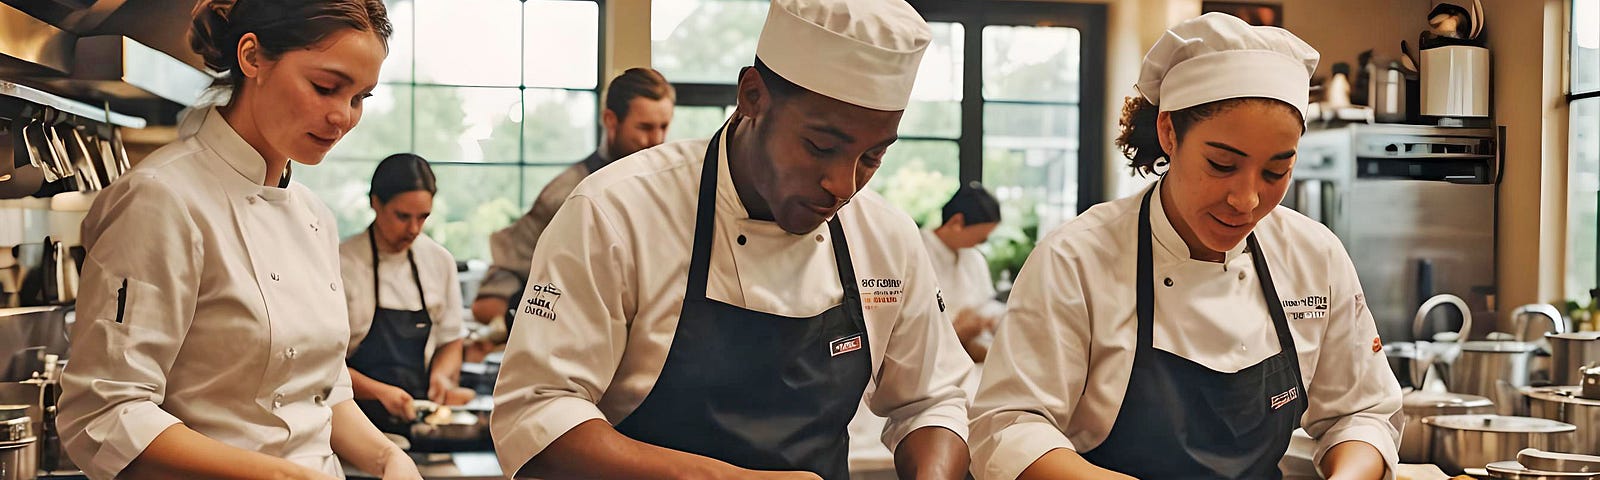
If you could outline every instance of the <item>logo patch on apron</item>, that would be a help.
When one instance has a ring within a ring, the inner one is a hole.
[[[1299,387],[1291,387],[1291,389],[1282,393],[1275,395],[1270,399],[1271,409],[1276,410],[1299,398]]]
[[[862,334],[858,334],[834,340],[830,344],[830,348],[831,356],[837,356],[858,350],[862,347]]]

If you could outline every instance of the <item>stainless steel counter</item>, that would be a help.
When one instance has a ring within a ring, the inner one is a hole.
[[[416,458],[419,471],[425,480],[501,480],[505,478],[493,452],[456,452],[442,458],[437,462]],[[361,471],[345,463],[344,468],[348,479],[378,479],[378,476]]]

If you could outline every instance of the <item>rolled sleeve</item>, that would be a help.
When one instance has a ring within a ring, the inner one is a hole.
[[[343,402],[354,399],[352,383],[349,368],[341,368],[331,391],[326,402],[329,405],[337,405]]]
[[[1335,275],[1328,323],[1318,354],[1315,376],[1308,380],[1308,408],[1303,421],[1306,430],[1318,443],[1312,460],[1319,466],[1327,451],[1341,442],[1359,441],[1372,445],[1382,454],[1392,479],[1398,460],[1397,448],[1404,419],[1401,413],[1401,390],[1381,351],[1374,351],[1378,336],[1374,320],[1367,308],[1352,261],[1335,240],[1330,257]]]
[[[504,472],[516,472],[577,424],[604,417],[597,404],[614,377],[626,345],[628,320],[634,316],[627,273],[633,270],[628,251],[600,210],[587,198],[575,196],[551,223],[550,241],[535,253],[531,279],[517,313],[517,327],[512,329],[494,395],[496,405],[491,416],[491,434]]]
[[[199,283],[199,232],[183,202],[153,177],[135,175],[103,191],[83,223],[83,238],[87,253],[77,305],[78,316],[68,365],[63,374],[58,425],[66,452],[92,479],[113,479],[162,432],[181,420],[160,408],[166,394],[167,376],[192,324]]]
[[[892,452],[906,436],[919,428],[938,427],[949,429],[965,441],[968,436],[967,395],[961,384],[973,367],[943,311],[936,277],[926,251],[920,248],[906,249],[912,256],[906,276],[907,289],[904,306],[890,334],[879,369],[876,388],[867,396],[868,407],[873,413],[888,418],[881,438]]]
[[[983,371],[982,383],[972,406],[973,472],[977,479],[1014,479],[1046,453],[1057,448],[1077,449],[1065,433],[1085,390],[1089,364],[1090,320],[1080,276],[1070,258],[1047,241],[1032,253],[1016,281],[1009,300],[1006,322],[1000,323]]]

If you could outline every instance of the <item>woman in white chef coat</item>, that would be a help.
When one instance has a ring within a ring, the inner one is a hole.
[[[339,248],[351,333],[348,362],[356,400],[366,414],[381,430],[402,435],[409,433],[409,422],[416,417],[412,399],[427,399],[441,405],[463,405],[474,396],[471,390],[459,388],[459,376],[462,359],[462,301],[453,255],[421,231],[431,214],[438,183],[426,159],[413,154],[393,154],[380,162],[372,177],[369,199],[376,215],[372,224],[362,232],[346,238]]]
[[[985,242],[1002,220],[999,202],[979,182],[972,182],[959,188],[941,210],[943,223],[933,229],[923,231],[923,239],[939,281],[940,288],[959,340],[974,362],[982,363],[987,355],[992,331],[1004,310],[1004,305],[997,300],[987,261],[975,247]]]
[[[313,166],[360,120],[362,101],[376,85],[391,28],[380,0],[206,0],[196,5],[189,43],[211,69],[225,73],[228,98],[224,105],[190,110],[179,123],[180,140],[153,153],[99,195],[81,227],[87,251],[70,362],[64,374],[59,423],[66,452],[91,479],[132,478],[343,478],[339,458],[386,479],[419,479],[415,465],[365,418],[354,402],[344,358],[349,338],[338,262],[336,230],[331,212],[305,186],[290,181],[289,159]]]
[[[1160,180],[1140,194],[1096,206],[1055,230],[1038,244],[1016,281],[973,407],[974,471],[979,478],[1275,478],[1293,430],[1301,426],[1317,441],[1313,461],[1327,478],[1376,479],[1393,474],[1400,426],[1400,390],[1379,349],[1376,329],[1350,259],[1336,237],[1322,225],[1278,204],[1291,181],[1316,51],[1284,29],[1251,26],[1229,15],[1209,14],[1173,26],[1145,56],[1135,98],[1126,102],[1119,141],[1137,171],[1162,173]]]

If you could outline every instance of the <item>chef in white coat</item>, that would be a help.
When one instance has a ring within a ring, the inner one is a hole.
[[[965,394],[958,385],[971,366],[942,311],[936,281],[913,220],[864,188],[893,141],[923,52],[931,37],[925,21],[903,0],[775,0],[759,40],[755,65],[740,73],[737,112],[710,140],[674,142],[637,153],[593,174],[577,187],[541,238],[497,385],[491,431],[503,469],[543,478],[643,478],[676,471],[686,478],[849,478],[847,425],[863,396],[874,412],[890,419],[882,434],[903,474],[956,480],[967,473]]]
[[[1135,98],[1127,101],[1119,143],[1140,172],[1164,172],[1158,182],[1137,195],[1099,205],[1058,228],[1037,245],[1015,283],[973,407],[974,472],[979,479],[1166,478],[1275,478],[1293,430],[1302,426],[1316,441],[1314,462],[1329,479],[1375,479],[1393,475],[1401,419],[1399,386],[1388,368],[1353,265],[1338,239],[1324,226],[1278,204],[1290,183],[1317,51],[1285,30],[1251,25],[1215,12],[1174,25],[1145,56]]]
[[[455,260],[449,251],[421,231],[432,212],[437,182],[429,163],[419,155],[404,153],[388,156],[374,170],[368,197],[376,216],[368,228],[345,239],[339,249],[351,334],[348,359],[355,399],[375,425],[387,432],[406,436],[416,415],[413,400],[424,399],[446,406],[463,405],[473,397],[473,392],[458,385],[463,352],[462,301]]]
[[[975,248],[986,241],[1001,222],[1001,209],[997,199],[977,181],[962,186],[942,208],[943,223],[932,229],[922,231],[924,246],[928,251],[959,340],[974,362],[981,363],[985,360],[992,337],[992,331],[1004,313],[1004,304],[998,301],[987,259]]]
[[[377,83],[390,29],[383,5],[375,0],[291,1],[200,1],[195,10],[191,44],[212,69],[226,72],[227,104],[190,110],[179,124],[179,140],[154,152],[97,197],[82,226],[86,254],[69,365],[64,373],[58,423],[66,453],[91,479],[255,478],[342,479],[339,458],[386,479],[420,479],[408,456],[383,437],[354,404],[344,358],[349,337],[338,263],[336,226],[330,211],[303,185],[290,181],[289,160],[315,165],[361,117],[361,102]]]

